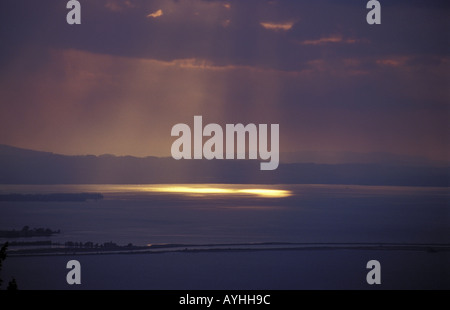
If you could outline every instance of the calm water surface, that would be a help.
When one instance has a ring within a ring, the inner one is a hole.
[[[13,193],[64,193],[97,192],[104,194],[104,200],[80,202],[0,202],[0,229],[20,229],[24,226],[49,228],[53,230],[61,229],[61,233],[50,238],[33,238],[33,240],[51,240],[57,242],[105,242],[112,241],[121,245],[131,243],[138,245],[161,243],[236,243],[259,242],[327,242],[442,243],[450,243],[450,194],[448,188],[393,187],[330,185],[225,185],[221,184],[171,185],[0,185],[0,194]]]

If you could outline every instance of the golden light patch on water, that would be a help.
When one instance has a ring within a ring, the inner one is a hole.
[[[287,190],[269,189],[241,189],[243,190],[238,190],[239,193],[242,193],[255,195],[265,197],[270,197],[279,198],[291,196],[292,192]]]
[[[144,189],[147,191],[162,193],[170,193],[192,195],[227,195],[242,196],[246,195],[269,198],[281,198],[291,196],[292,192],[287,190],[273,189],[251,188],[246,188],[242,189],[238,188],[214,187],[183,186],[178,186],[166,185],[168,186],[148,187]]]
[[[224,188],[200,187],[202,188],[192,187],[170,186],[163,186],[165,187],[160,187],[150,188],[149,191],[161,192],[166,193],[183,193],[190,194],[188,193],[197,194],[229,194],[234,192],[233,190]]]

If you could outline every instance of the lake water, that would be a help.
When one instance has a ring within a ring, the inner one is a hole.
[[[53,230],[61,229],[61,233],[45,240],[101,243],[111,241],[121,244],[142,245],[160,243],[237,243],[260,242],[363,242],[398,243],[450,243],[450,193],[448,188],[389,187],[330,185],[232,185],[210,184],[182,185],[54,185],[50,186],[22,185],[0,185],[0,194],[11,193],[64,193],[97,192],[104,194],[104,200],[80,202],[0,202],[0,229],[20,229],[24,226],[49,228]]]
[[[63,243],[67,241],[100,243],[112,241],[120,245],[140,245],[174,243],[187,245],[264,243],[271,242],[306,243],[314,245],[326,244],[331,246],[325,249],[203,252],[167,252],[160,254],[142,254],[9,257],[6,261],[3,272],[7,281],[10,276],[15,276],[21,289],[74,289],[65,282],[65,263],[70,259],[78,259],[83,265],[83,285],[77,288],[92,289],[340,289],[370,288],[365,280],[367,260],[379,259],[383,267],[383,288],[450,289],[450,264],[449,251],[404,250],[401,245],[416,244],[427,245],[450,244],[450,193],[448,188],[391,187],[331,185],[232,185],[210,184],[180,185],[56,185],[52,186],[12,185],[0,185],[0,194],[13,193],[65,193],[96,192],[104,194],[103,200],[80,202],[0,202],[0,230],[40,227],[61,230],[60,234],[49,237],[21,239],[24,241],[47,240]],[[400,246],[391,250],[355,249],[339,249],[339,244],[394,244]]]

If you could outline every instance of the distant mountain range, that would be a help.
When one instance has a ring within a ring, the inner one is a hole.
[[[432,160],[424,157],[403,155],[381,152],[362,153],[352,152],[328,152],[306,151],[300,152],[292,152],[282,153],[281,158],[284,163],[314,163],[318,164],[322,163],[327,164],[340,164],[351,163],[353,164],[358,163],[391,165],[414,166],[431,166],[450,167],[450,161],[442,161]]]
[[[418,186],[431,186],[448,187],[450,183],[450,167],[415,159],[411,161],[403,160],[398,156],[380,153],[376,156],[366,156],[364,162],[331,164],[316,163],[282,162],[276,171],[260,171],[260,160],[175,160],[171,158],[148,157],[142,158],[127,156],[101,155],[72,156],[22,149],[0,144],[0,184],[144,184],[167,183],[226,183],[249,184],[340,184]]]

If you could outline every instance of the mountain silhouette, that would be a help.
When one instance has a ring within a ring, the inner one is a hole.
[[[434,166],[403,165],[396,163],[356,163],[334,164],[297,163],[281,163],[277,170],[269,171],[260,171],[260,160],[175,160],[171,158],[121,156],[107,155],[96,156],[92,155],[72,156],[23,149],[5,145],[0,145],[0,184],[145,184],[168,183],[225,183],[248,184],[338,184],[411,186],[425,186],[448,187],[450,183],[450,167]]]

